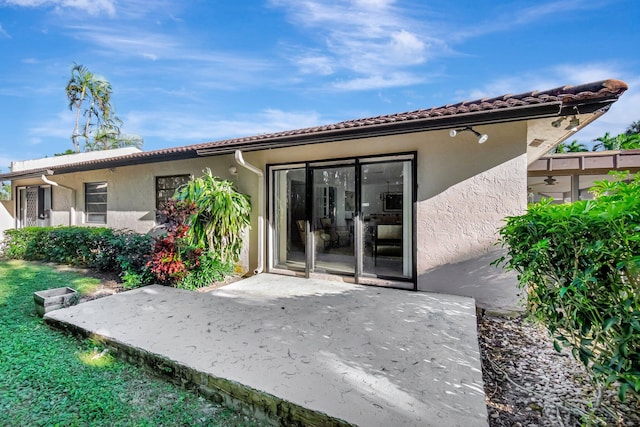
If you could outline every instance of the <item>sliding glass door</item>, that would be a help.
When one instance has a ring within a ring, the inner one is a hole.
[[[350,277],[357,283],[385,284],[384,281],[401,281],[407,285],[392,283],[392,286],[413,288],[413,202],[414,192],[412,155],[402,155],[278,166],[270,168],[270,269],[276,272],[283,271],[301,272],[308,276],[319,275],[336,275]]]
[[[362,230],[361,236],[362,244],[362,273],[364,277],[412,278],[412,246],[412,185],[411,160],[383,161],[372,160],[361,165],[361,197],[360,214]]]
[[[306,219],[306,168],[294,166],[290,168],[274,170],[272,174],[271,191],[272,230],[271,234],[271,252],[272,268],[296,271],[306,271],[306,239],[308,223]]]
[[[355,272],[354,239],[352,228],[354,208],[353,202],[355,194],[355,166],[338,166],[310,167],[312,178],[312,197],[311,224],[315,241],[313,246],[314,250],[310,260],[311,261],[310,272],[348,275],[353,276]]]

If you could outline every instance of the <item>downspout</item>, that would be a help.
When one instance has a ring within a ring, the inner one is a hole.
[[[258,264],[253,274],[260,274],[264,268],[264,230],[265,212],[264,193],[264,174],[260,169],[250,163],[246,163],[240,150],[235,150],[235,159],[238,164],[243,167],[258,175],[258,207]]]
[[[71,191],[72,197],[72,204],[69,211],[70,218],[69,223],[70,226],[74,226],[76,223],[76,214],[75,210],[76,200],[76,190],[70,187],[65,186],[58,183],[50,180],[43,174],[40,179],[45,183],[54,186],[66,189]]]

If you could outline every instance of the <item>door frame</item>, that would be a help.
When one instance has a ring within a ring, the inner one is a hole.
[[[325,278],[361,284],[413,290],[417,290],[416,229],[417,168],[417,151],[361,156],[332,159],[324,159],[283,163],[266,164],[266,184],[268,197],[266,198],[267,226],[267,259],[266,268],[267,272],[286,275],[293,275],[311,278]],[[361,212],[362,193],[361,180],[361,173],[363,164],[391,162],[394,161],[410,161],[411,168],[410,207],[407,213],[410,218],[411,233],[408,244],[411,257],[411,278],[383,276],[372,277],[363,275],[363,220]],[[311,168],[350,166],[354,165],[356,178],[355,187],[354,236],[354,250],[355,262],[353,275],[317,273],[310,273],[311,251],[306,250],[309,244],[313,244],[313,237],[308,234],[313,228],[310,223],[313,200],[309,190],[313,184],[308,181],[312,175]],[[276,267],[274,263],[276,248],[274,243],[275,239],[274,184],[273,180],[275,171],[304,168],[306,179],[307,199],[305,224],[307,233],[307,240],[305,250],[305,264],[304,271],[292,269]]]

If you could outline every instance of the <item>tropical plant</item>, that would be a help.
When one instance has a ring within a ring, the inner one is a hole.
[[[28,227],[17,229],[5,230],[2,255],[11,259],[31,260],[42,261],[96,268],[102,271],[108,271],[116,273],[123,277],[138,277],[137,286],[149,284],[151,280],[146,264],[151,254],[152,246],[152,238],[145,234],[140,234],[127,230],[116,230],[100,227],[77,227]]]
[[[567,145],[564,143],[560,143],[550,152],[552,153],[559,154],[566,153],[567,151]]]
[[[631,123],[625,132],[627,135],[640,134],[640,120],[639,120]]]
[[[11,198],[11,184],[9,183],[2,182],[0,186],[0,200],[10,200]]]
[[[570,144],[565,143],[561,143],[554,148],[553,153],[559,154],[560,153],[577,152],[581,152],[588,151],[587,147],[583,144],[578,142],[577,140],[572,140]]]
[[[627,150],[640,148],[640,134],[631,134],[623,133],[613,137],[607,131],[604,136],[594,139],[594,142],[599,142],[593,146],[593,151],[606,150]]]
[[[111,104],[112,86],[106,79],[92,73],[82,65],[74,63],[71,72],[71,77],[66,87],[66,92],[70,110],[76,110],[75,126],[71,138],[75,152],[101,150],[129,146],[142,147],[142,138],[138,137],[133,138],[121,135],[120,129],[123,122],[114,114],[114,110]],[[82,130],[80,125],[81,115],[85,117]],[[81,140],[85,142],[81,147]]]
[[[588,151],[588,150],[585,144],[580,143],[576,140],[572,140],[566,147],[567,152],[583,152]]]
[[[161,206],[161,211],[166,220],[166,234],[156,239],[153,252],[147,264],[148,267],[159,283],[167,285],[174,285],[184,278],[191,267],[197,266],[198,259],[203,251],[199,248],[190,246],[186,237],[189,230],[187,219],[197,211],[194,203],[170,199]]]
[[[500,231],[500,241],[507,250],[507,254],[495,262],[517,272],[520,287],[526,290],[528,311],[536,319],[545,324],[553,338],[556,351],[568,346],[576,360],[580,360],[589,371],[599,393],[608,386],[616,384],[619,396],[623,401],[627,390],[640,394],[640,174],[631,183],[624,172],[613,180],[597,182],[591,191],[598,196],[593,200],[585,200],[567,204],[556,205],[549,199],[537,204],[530,205],[525,215],[507,218],[506,224]],[[596,397],[595,408],[601,399]]]
[[[181,187],[177,189],[175,199],[194,203],[198,210],[190,219],[191,230],[188,234],[191,243],[196,246],[205,247],[219,257],[223,263],[238,260],[242,246],[242,233],[250,224],[251,203],[248,196],[237,191],[232,182],[213,176],[211,170],[207,168],[203,176],[193,179]]]

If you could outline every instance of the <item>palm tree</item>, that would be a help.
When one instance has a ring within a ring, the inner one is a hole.
[[[564,143],[560,143],[552,150],[548,153],[560,154],[568,152],[567,151],[567,145]]]
[[[88,141],[90,126],[94,125],[97,129],[106,128],[113,132],[119,133],[120,120],[116,117],[112,115],[112,108],[110,102],[112,88],[110,83],[103,78],[95,76],[89,87],[91,99],[91,104],[86,112],[87,116],[85,127],[84,136]],[[95,117],[96,123],[91,123],[92,116]]]
[[[76,116],[75,127],[71,137],[72,142],[75,152],[80,152],[80,144],[79,140],[80,136],[79,129],[80,118],[83,102],[89,98],[91,93],[91,87],[94,81],[94,76],[87,68],[79,64],[74,63],[71,72],[71,77],[66,87],[66,93],[69,100],[69,106],[70,110],[76,109]],[[86,141],[86,130],[85,132],[85,143]]]
[[[633,122],[632,122],[626,130],[625,132],[627,135],[640,134],[640,120],[638,120]]]
[[[587,147],[583,144],[578,142],[577,140],[573,140],[570,144],[566,145],[565,143],[564,145],[566,148],[566,152],[583,152],[588,151]]]
[[[66,90],[70,110],[77,109],[75,127],[71,138],[75,152],[81,152],[80,138],[84,138],[84,151],[104,150],[129,146],[142,147],[142,137],[132,136],[123,136],[120,131],[123,122],[115,115],[111,102],[112,86],[106,79],[92,73],[84,66],[74,63],[71,72],[71,77],[67,85]],[[85,120],[82,133],[80,133],[80,118],[81,114],[85,116]],[[88,107],[82,108],[88,103]]]
[[[594,145],[593,151],[606,150],[624,150],[640,148],[640,134],[629,134],[623,133],[613,137],[610,136],[609,132],[606,132],[604,136],[594,139],[599,143]]]

